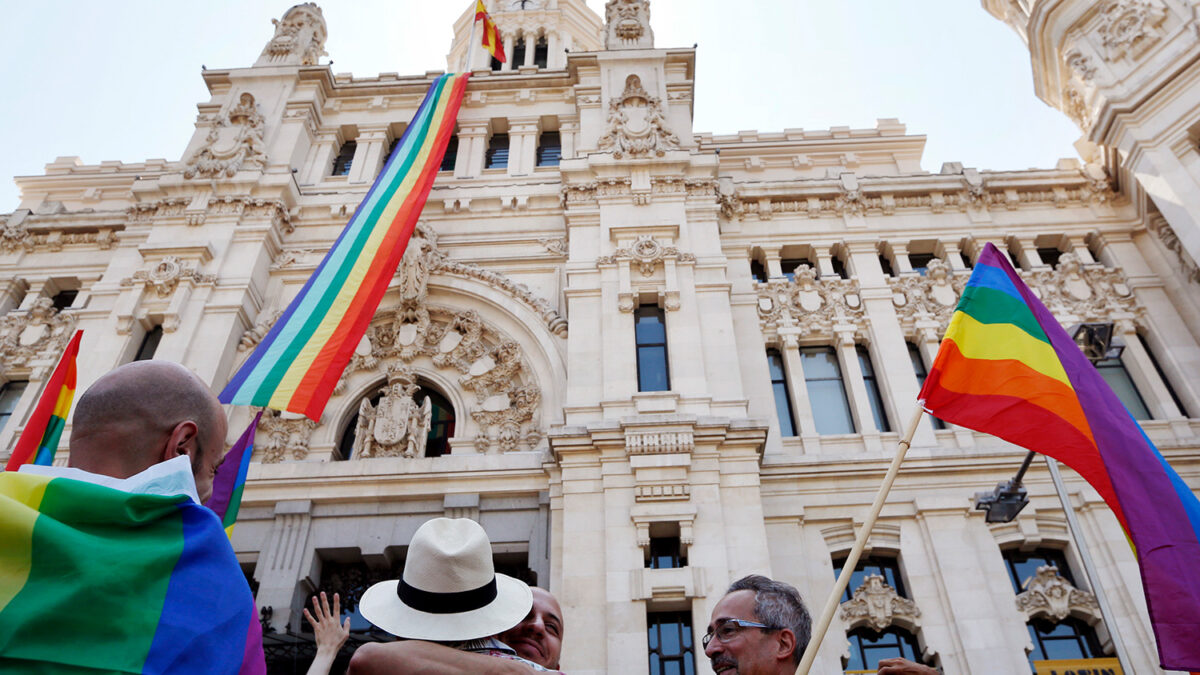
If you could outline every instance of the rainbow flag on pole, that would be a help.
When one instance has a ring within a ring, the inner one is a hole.
[[[223,673],[265,673],[261,629],[252,595],[217,517],[185,495],[167,496],[131,493],[78,480],[17,472],[2,472],[0,482],[0,671],[27,673],[168,673],[181,675]]]
[[[946,421],[981,431],[1064,462],[1090,483],[1111,508],[1129,536],[1139,562],[1145,594],[1163,669],[1200,671],[1200,502],[1166,461],[1071,338],[1023,282],[1003,255],[989,242],[975,266],[920,395],[927,411]]]
[[[68,417],[76,386],[77,375],[76,360],[83,331],[78,329],[72,337],[45,387],[42,395],[20,437],[6,466],[6,471],[14,471],[24,464],[51,465]]]
[[[374,185],[311,278],[219,396],[222,402],[267,407],[299,413],[317,421],[376,310],[398,266],[432,186],[455,125],[469,73],[438,76]]]
[[[253,449],[253,443],[256,430],[264,411],[260,410],[234,445],[226,454],[214,478],[211,496],[205,503],[221,520],[227,536],[231,536],[238,514]]]

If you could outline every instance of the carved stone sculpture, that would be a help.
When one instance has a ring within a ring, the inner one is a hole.
[[[1068,581],[1060,575],[1057,567],[1049,565],[1039,567],[1034,576],[1026,579],[1023,585],[1024,591],[1016,596],[1017,608],[1029,618],[1045,617],[1058,622],[1073,614],[1095,615],[1100,609],[1094,595],[1076,588]]]
[[[239,170],[260,170],[266,167],[266,146],[264,141],[265,127],[263,117],[258,112],[253,95],[247,92],[241,94],[239,101],[229,112],[226,118],[212,126],[201,148],[188,159],[183,173],[185,178],[204,178],[233,177]]]
[[[282,314],[282,309],[269,312],[263,312],[259,317],[255,324],[243,334],[238,346],[238,351],[249,351],[264,339],[274,324]]]
[[[291,459],[301,461],[307,458],[309,441],[317,423],[307,418],[287,416],[277,411],[272,411],[263,416],[259,423],[258,430],[265,433],[267,437],[266,442],[259,442],[256,435],[256,446],[262,449],[261,462],[266,463],[279,463],[290,455]]]
[[[121,281],[121,286],[130,286],[137,282],[144,282],[148,288],[153,288],[159,297],[167,297],[172,294],[180,281],[186,279],[198,284],[205,283],[213,283],[217,280],[215,275],[201,273],[193,266],[185,265],[184,261],[177,256],[166,256],[153,267],[137,271],[132,276]]]
[[[26,366],[38,358],[56,358],[66,346],[75,329],[76,317],[73,312],[56,310],[50,297],[40,297],[27,312],[9,312],[0,319],[0,374],[16,367]]]
[[[432,417],[431,402],[427,396],[422,404],[417,404],[414,397],[419,388],[415,374],[411,368],[397,364],[388,370],[388,383],[378,404],[374,406],[365,397],[360,404],[359,415],[352,455],[357,458],[402,456],[408,458],[423,457]]]
[[[654,45],[654,36],[650,24],[649,2],[645,0],[610,0],[606,5],[605,50],[634,49],[652,49]]]
[[[955,274],[946,263],[939,259],[933,259],[928,263],[926,275],[894,277],[887,279],[893,291],[893,304],[906,331],[912,334],[917,323],[934,321],[939,325],[942,333],[948,325],[968,276],[967,274]]]
[[[1160,38],[1159,27],[1167,17],[1167,9],[1157,0],[1110,0],[1101,10],[1101,23],[1098,31],[1102,43],[1106,50],[1105,58],[1110,61],[1118,60],[1128,54],[1134,57],[1139,56]]]
[[[662,156],[668,151],[680,148],[678,138],[666,128],[663,105],[660,99],[649,94],[643,87],[638,75],[629,75],[623,93],[610,101],[606,132],[600,139],[598,145],[601,150],[611,151],[615,158],[629,157]]]
[[[799,327],[801,335],[816,335],[833,336],[833,326],[840,324],[851,324],[861,328],[865,326],[862,300],[857,281],[837,278],[817,280],[815,271],[809,265],[801,265],[794,271],[794,282],[783,279],[774,279],[758,286],[758,313],[764,328]]]
[[[265,47],[254,66],[279,65],[317,65],[319,57],[325,55],[324,46],[327,35],[327,29],[321,9],[314,3],[302,3],[294,6],[287,11],[281,20],[271,20],[275,27],[275,34]]]
[[[888,585],[881,575],[867,575],[860,587],[855,590],[851,599],[841,604],[841,619],[853,627],[865,624],[877,631],[881,631],[896,623],[914,626],[919,621],[920,611],[913,601],[899,596],[893,588]]]

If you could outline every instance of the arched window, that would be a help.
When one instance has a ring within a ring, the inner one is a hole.
[[[431,423],[426,442],[425,457],[435,457],[450,454],[451,450],[449,440],[453,437],[455,429],[455,416],[453,407],[447,398],[432,388],[422,385],[414,395],[415,402],[421,406],[428,397],[431,405]],[[354,414],[348,421],[341,436],[338,446],[337,460],[347,460],[351,458],[359,417],[357,405]],[[372,406],[377,406],[382,396],[382,392],[377,391],[369,397]]]

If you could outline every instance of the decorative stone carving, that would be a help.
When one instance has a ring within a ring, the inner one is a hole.
[[[1065,54],[1064,59],[1066,66],[1078,76],[1083,82],[1088,83],[1094,79],[1097,69],[1092,62],[1090,57],[1084,54],[1078,49],[1071,49]]]
[[[662,156],[668,151],[680,148],[678,138],[667,129],[661,100],[648,94],[642,86],[640,79],[637,75],[628,75],[623,93],[610,101],[606,132],[600,139],[598,145],[601,150],[611,151],[617,160],[627,155],[631,157]]]
[[[913,333],[917,324],[925,322],[936,322],[944,334],[969,274],[954,274],[947,264],[939,259],[932,259],[928,265],[925,277],[909,275],[887,279],[893,291],[893,302],[903,326],[909,334]]]
[[[488,406],[486,400],[483,409],[472,411],[471,416],[480,426],[497,428],[497,440],[502,451],[509,452],[517,450],[521,437],[520,432],[521,426],[531,421],[540,402],[541,392],[536,386],[527,386],[513,389],[501,397],[489,397],[498,399],[498,405]]]
[[[272,327],[282,314],[282,310],[277,310],[270,312],[263,312],[259,317],[254,326],[244,332],[237,349],[244,352],[252,349],[264,339]]]
[[[16,367],[30,366],[37,359],[55,359],[63,350],[74,332],[77,320],[73,312],[56,310],[50,298],[40,297],[27,312],[9,312],[0,319],[0,374]]]
[[[252,94],[243,92],[238,103],[229,112],[226,118],[211,128],[202,147],[188,159],[183,173],[185,178],[204,178],[233,177],[240,170],[260,170],[266,167],[266,148],[264,140],[265,127],[263,117],[259,114]]]
[[[867,575],[864,579],[863,584],[855,590],[851,599],[841,604],[840,609],[841,619],[853,628],[866,624],[876,631],[881,631],[894,624],[899,624],[911,627],[918,623],[921,612],[913,601],[899,596],[893,588],[888,585],[883,577],[878,575]]]
[[[1200,285],[1200,268],[1183,247],[1176,234],[1164,217],[1157,215],[1149,221],[1148,229],[1157,236],[1164,246],[1175,254],[1187,279]]]
[[[1081,321],[1109,321],[1118,316],[1138,317],[1145,312],[1138,302],[1121,271],[1099,267],[1083,267],[1074,253],[1065,253],[1060,257],[1058,267],[1052,270],[1041,269],[1028,272],[1022,272],[1022,276],[1048,308],[1058,316],[1075,316]]]
[[[1025,580],[1022,586],[1023,592],[1016,596],[1016,607],[1029,619],[1042,617],[1058,622],[1073,614],[1094,615],[1099,612],[1099,606],[1094,595],[1076,588],[1060,575],[1057,567],[1050,565],[1039,567],[1034,575]]]
[[[758,285],[758,314],[765,330],[786,328],[801,335],[823,335],[832,336],[834,325],[849,324],[864,328],[864,314],[860,291],[856,281],[837,278],[817,280],[815,271],[809,265],[801,265],[794,271],[794,281],[775,279]]]
[[[645,0],[610,0],[606,5],[605,50],[632,49],[652,49],[654,45],[654,36],[650,24],[649,2]]]
[[[287,11],[281,20],[272,20],[275,30],[275,34],[265,47],[255,65],[317,65],[319,57],[328,54],[323,50],[327,34],[327,29],[321,9],[314,3],[302,3],[294,6]]]
[[[672,432],[626,432],[626,452],[631,455],[636,454],[691,453],[694,449],[694,433],[690,431],[676,431]]]
[[[1098,31],[1102,44],[1106,51],[1105,60],[1114,61],[1122,58],[1127,54],[1134,58],[1138,57],[1160,39],[1159,27],[1167,17],[1167,9],[1157,0],[1110,0],[1101,10]]]
[[[256,440],[256,446],[262,449],[262,463],[280,463],[287,456],[294,460],[302,461],[307,458],[309,443],[313,430],[319,425],[306,417],[293,417],[289,414],[276,411],[269,411],[259,420],[258,431],[266,433],[267,439],[265,443]]]
[[[378,404],[374,407],[366,397],[361,401],[355,439],[353,447],[353,457],[360,458],[402,456],[408,458],[423,457],[431,422],[432,409],[430,400],[427,396],[422,404],[417,404],[414,397],[419,388],[415,373],[410,367],[398,364],[388,368],[388,383]]]
[[[29,211],[16,211],[8,216],[4,226],[0,231],[0,250],[7,253],[13,252],[20,249],[31,251],[34,247],[33,239],[25,223],[26,216],[28,216]]]
[[[549,253],[559,256],[567,256],[568,254],[566,241],[560,238],[539,238],[539,242]]]
[[[690,263],[695,262],[695,256],[690,253],[681,252],[676,246],[665,246],[649,235],[642,235],[632,245],[616,249],[612,255],[599,257],[596,263],[600,265],[609,265],[624,261],[635,263],[640,274],[648,278],[653,276],[657,267],[666,259],[671,259],[681,263]]]
[[[1092,114],[1087,104],[1085,94],[1077,83],[1071,82],[1065,86],[1062,94],[1063,112],[1069,116],[1081,129],[1086,129],[1090,126]]]
[[[185,265],[183,261],[177,256],[166,256],[153,268],[136,271],[131,278],[126,278],[121,281],[121,286],[130,286],[137,282],[142,282],[154,289],[159,297],[167,297],[171,295],[180,281],[186,279],[198,284],[208,284],[215,283],[216,275],[200,273],[195,267]]]

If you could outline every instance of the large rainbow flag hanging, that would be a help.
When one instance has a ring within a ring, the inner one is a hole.
[[[401,259],[428,196],[455,125],[469,74],[446,74],[437,78],[373,186],[311,278],[221,393],[221,402],[268,407],[300,413],[318,422],[334,388],[370,322]]]
[[[264,411],[260,410],[232,448],[227,452],[214,477],[211,496],[205,503],[221,520],[227,536],[231,536],[238,514],[253,450],[253,443],[256,430]]]
[[[0,477],[0,671],[27,673],[265,673],[261,630],[251,593],[220,523],[211,511],[183,495],[163,496],[131,493],[74,479],[5,471]]]
[[[1022,281],[1004,255],[989,243],[985,248],[962,295],[921,394],[926,410],[942,419],[995,436],[1067,463],[1098,491],[1124,527],[1138,556],[1144,590],[1164,669],[1200,671],[1200,502],[1165,460],[1072,339]]]
[[[70,410],[76,386],[77,374],[76,359],[83,330],[77,330],[71,339],[46,385],[42,395],[20,437],[6,466],[6,471],[14,471],[24,464],[51,465]]]

